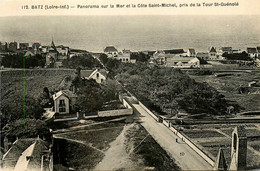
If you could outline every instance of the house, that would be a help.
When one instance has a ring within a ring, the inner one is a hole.
[[[131,62],[130,57],[131,54],[129,53],[125,53],[119,52],[117,57],[114,58],[117,59],[124,63],[128,63]]]
[[[108,72],[104,69],[96,69],[94,70],[81,70],[81,78],[86,79],[92,79],[96,80],[97,84],[98,82],[99,84],[104,82],[105,81],[106,81],[108,74]]]
[[[199,68],[200,66],[200,60],[196,57],[185,57],[174,55],[176,56],[166,57],[165,66],[165,67],[182,68]]]
[[[205,60],[209,60],[209,53],[205,52],[198,52],[196,56],[197,57]]]
[[[32,46],[33,49],[39,50],[39,49],[41,45],[40,43],[36,42],[37,43],[33,43]]]
[[[187,56],[192,57],[196,57],[196,54],[195,49],[191,48],[189,50],[188,48]]]
[[[3,156],[1,160],[1,168],[4,170],[25,171],[28,170],[39,170],[52,171],[53,169],[53,157],[51,149],[48,143],[39,138],[28,138],[26,139],[19,139],[14,142],[11,147]]]
[[[3,52],[7,51],[7,43],[6,42],[4,43],[0,42],[0,52]],[[16,48],[17,50],[17,45]]]
[[[212,60],[216,60],[218,58],[216,48],[212,46],[211,48],[210,46],[209,53],[209,59]]]
[[[22,50],[27,50],[29,47],[29,43],[19,43],[19,49]]]
[[[16,52],[17,50],[17,44],[18,46],[17,42],[13,41],[15,42],[10,42],[9,45],[8,49],[11,51]]]
[[[113,46],[108,46],[104,49],[104,53],[109,57],[117,57],[118,53],[118,50]]]
[[[76,103],[76,101],[77,95],[72,92],[73,91],[67,90],[61,90],[53,95],[54,107],[54,112],[60,114],[68,114],[72,111],[70,110],[74,110],[74,106]]]
[[[46,52],[46,66],[52,68],[57,68],[62,67],[62,61],[68,58],[69,56],[69,47],[66,47],[62,45],[56,47],[53,40],[50,47],[43,46],[42,49],[43,52],[47,51]]]
[[[229,54],[233,54],[233,52],[232,47],[221,47],[220,51],[222,55],[225,53]]]
[[[247,50],[248,56],[252,58],[254,58],[258,56],[257,48],[253,47],[248,47]]]
[[[72,58],[74,56],[83,56],[89,53],[85,50],[77,49],[70,49],[69,53],[69,57]]]
[[[58,51],[60,57],[61,56],[68,56],[69,54],[69,47],[64,46],[62,45],[58,45],[60,46],[56,46],[56,50]]]

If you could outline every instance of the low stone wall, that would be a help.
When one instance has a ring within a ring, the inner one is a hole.
[[[181,139],[188,145],[198,154],[212,166],[214,167],[215,162],[194,143],[187,137],[183,134],[178,131],[171,123],[168,122],[170,121],[163,120],[162,123],[167,127],[175,134]],[[154,114],[140,102],[139,101],[139,105],[157,121],[161,120],[158,118],[162,118],[163,117],[158,117]]]

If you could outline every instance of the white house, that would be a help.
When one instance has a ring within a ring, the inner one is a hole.
[[[54,105],[54,111],[55,113],[64,114],[69,114],[71,109],[73,109],[73,105],[77,104],[76,103],[76,99],[77,97],[72,91],[68,90],[61,90],[53,95]]]
[[[130,55],[132,54],[128,53],[123,53],[119,52],[117,57],[114,57],[124,63],[128,63],[131,62]]]
[[[200,62],[198,58],[196,57],[183,57],[179,56],[175,55],[177,56],[167,57],[166,56],[165,67],[182,68],[199,68],[200,66]]]
[[[216,60],[218,58],[216,48],[212,46],[211,48],[210,46],[209,53],[209,59],[214,60]]]
[[[113,46],[108,46],[104,49],[104,53],[109,57],[117,57],[118,53],[118,50]]]
[[[81,70],[81,77],[84,79],[92,79],[96,80],[97,84],[98,82],[99,84],[104,82],[105,81],[106,81],[108,73],[105,69],[97,69],[93,70]]]

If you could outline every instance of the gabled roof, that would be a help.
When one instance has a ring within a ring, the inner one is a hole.
[[[107,46],[104,50],[104,52],[116,52],[114,51],[118,52],[118,50],[113,46]]]
[[[212,46],[209,51],[211,53],[216,53],[217,52],[215,47]]]
[[[48,143],[38,138],[29,138],[25,139],[19,139],[14,142],[12,146],[4,155],[2,160],[4,161],[5,167],[21,170],[21,166],[28,168],[32,168],[32,166],[35,166],[37,161],[37,166],[40,166],[41,162],[40,154],[43,150],[47,150],[48,148]],[[26,156],[30,156],[34,159],[31,161],[29,161],[25,163],[26,157]]]
[[[254,47],[248,47],[247,50],[248,53],[257,53],[257,49]]]
[[[65,95],[66,97],[71,98],[77,97],[78,96],[71,91],[69,90],[62,90],[58,92],[53,95],[53,100],[55,100],[61,96],[61,95]]]
[[[80,72],[81,77],[86,78],[88,78],[93,72],[93,70],[81,70],[81,74]]]
[[[106,79],[108,74],[107,71],[104,69],[97,69],[93,71],[89,77],[89,78],[93,76],[94,74],[98,72],[98,73],[102,74]]]

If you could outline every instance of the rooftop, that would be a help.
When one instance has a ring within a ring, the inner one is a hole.
[[[104,52],[114,52],[117,51],[115,52],[119,51],[113,46],[107,46],[104,50]]]

